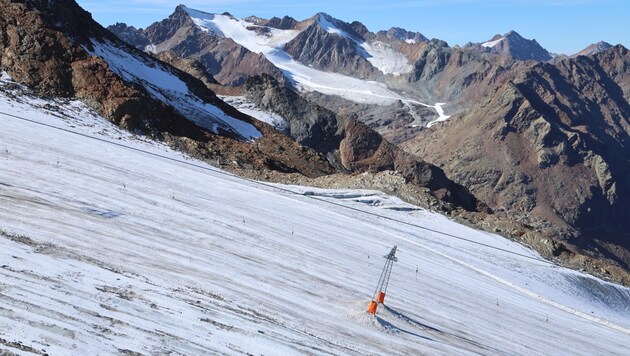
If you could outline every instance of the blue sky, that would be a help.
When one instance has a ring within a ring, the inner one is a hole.
[[[92,13],[95,20],[105,26],[118,22],[123,22],[136,27],[145,27],[170,15],[178,4],[182,3],[191,8],[214,13],[228,12],[238,17],[254,15],[266,18],[288,15],[300,20],[310,17],[318,12],[325,12],[348,23],[356,20],[365,24],[371,32],[396,26],[423,33],[426,37],[443,39],[451,45],[485,41],[495,35],[515,30],[528,39],[535,38],[542,46],[552,52],[572,54],[592,43],[604,40],[612,44],[620,44],[630,48],[630,29],[628,25],[630,12],[630,1],[620,0],[436,0],[401,1],[393,0],[324,0],[309,2],[266,0],[110,0],[76,0],[82,7]]]

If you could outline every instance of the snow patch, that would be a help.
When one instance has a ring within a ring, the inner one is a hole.
[[[13,80],[9,74],[5,71],[1,71],[0,74],[0,81],[3,82],[13,82]]]
[[[493,41],[489,41],[481,44],[481,46],[488,48],[494,47],[495,46],[500,42],[506,38],[507,37],[502,37],[498,39]]]
[[[288,122],[285,118],[276,112],[263,110],[259,108],[252,102],[248,100],[243,96],[219,96],[220,99],[239,110],[241,112],[253,117],[258,120],[269,124],[275,127],[279,131],[283,131],[287,128]]]
[[[365,42],[359,44],[367,53],[366,59],[375,67],[385,74],[391,74],[395,76],[411,72],[413,67],[405,56],[396,50],[389,44],[380,41],[376,41],[371,43]]]
[[[322,14],[318,16],[317,23],[320,27],[329,33],[334,34],[340,35],[340,36],[348,38],[353,38],[349,34],[344,31],[340,29],[331,22],[326,15]]]
[[[416,40],[414,39],[406,39],[405,42],[409,44],[416,44]]]
[[[436,111],[438,114],[438,119],[432,121],[427,124],[427,128],[428,126],[429,128],[438,123],[441,122],[448,120],[450,117],[450,115],[445,115],[445,113],[442,107],[444,105],[446,105],[446,103],[436,103],[436,104],[432,106]]]

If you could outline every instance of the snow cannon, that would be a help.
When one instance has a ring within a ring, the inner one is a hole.
[[[384,302],[386,291],[388,286],[393,264],[397,259],[395,255],[397,248],[395,245],[387,255],[383,256],[386,260],[386,262],[379,279],[376,290],[367,310],[370,314],[375,315],[379,303],[383,304]]]

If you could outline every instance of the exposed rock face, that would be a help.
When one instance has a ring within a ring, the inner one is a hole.
[[[250,79],[247,83],[247,96],[261,107],[277,112],[289,120],[289,134],[299,142],[320,152],[327,154],[333,165],[338,160],[342,169],[352,172],[377,172],[392,170],[399,171],[408,183],[428,188],[441,200],[469,210],[484,209],[484,205],[478,202],[476,198],[464,188],[448,179],[442,170],[415,157],[386,141],[375,131],[359,121],[348,118],[340,118],[332,112],[307,101],[285,87],[281,87],[273,78],[267,76]]]
[[[430,40],[418,32],[410,32],[404,29],[397,27],[393,27],[386,31],[381,31],[377,32],[377,36],[382,36],[390,40],[395,41],[399,41],[415,43],[426,42]]]
[[[142,29],[137,29],[133,26],[129,26],[123,23],[117,23],[107,28],[121,39],[131,45],[141,50],[145,48],[150,45],[150,41],[144,33]]]
[[[247,97],[263,109],[275,111],[288,120],[287,134],[298,142],[319,152],[327,154],[338,149],[343,133],[344,122],[331,111],[309,102],[290,89],[281,86],[276,80],[269,76],[264,75],[250,78],[245,84]]]
[[[572,57],[585,56],[594,55],[601,52],[613,47],[613,45],[603,41],[601,41],[590,45],[581,51],[571,56]]]
[[[355,27],[361,31],[363,29],[357,24],[351,25],[340,22],[325,14],[318,14],[312,19],[307,21],[308,25],[292,40],[286,44],[285,49],[287,53],[300,62],[325,71],[336,72],[364,79],[373,77],[379,72],[360,52],[357,41],[364,42],[363,38],[355,31]],[[322,24],[331,24],[342,31],[347,35],[342,35],[338,33],[330,33]]]
[[[405,144],[407,148],[442,168],[458,182],[470,188],[473,193],[495,209],[504,209],[518,215],[521,220],[547,231],[552,235],[562,236],[580,247],[590,247],[610,243],[630,247],[629,220],[623,217],[630,208],[630,109],[628,102],[628,79],[627,70],[630,57],[626,49],[620,46],[594,56],[560,61],[556,66],[540,63],[530,68],[522,67],[513,74],[514,78],[497,86],[466,113],[451,120],[439,130],[427,131],[412,142]]]
[[[194,77],[200,80],[208,87],[214,84],[219,84],[216,80],[210,73],[206,71],[205,67],[199,62],[189,58],[183,58],[171,51],[166,51],[168,52],[163,52],[158,55],[157,54],[157,58],[164,62],[169,64],[176,68],[180,69],[182,71],[190,74]]]
[[[143,30],[139,30],[130,36],[130,31],[119,25],[107,28],[122,39],[142,50],[147,49],[156,54],[168,51],[172,51],[182,58],[187,58],[198,62],[221,84],[234,86],[242,84],[248,77],[264,73],[274,76],[277,80],[283,80],[283,74],[261,54],[252,52],[232,40],[211,32],[205,32],[196,27],[192,19],[186,12],[184,6],[178,6],[173,14],[166,19],[155,23]],[[149,42],[148,46],[142,42],[134,42],[134,38],[146,37]]]
[[[467,44],[464,48],[485,52],[489,52],[498,54],[519,60],[548,61],[552,59],[552,55],[546,50],[535,40],[529,40],[522,37],[521,35],[514,31],[511,31],[504,35],[496,35],[490,40],[481,44]]]
[[[259,23],[259,25],[264,26],[280,29],[286,30],[293,29],[298,25],[298,21],[293,18],[288,16],[284,16],[283,18],[273,17],[267,21]]]
[[[427,163],[384,140],[379,134],[362,123],[355,120],[349,120],[346,125],[344,138],[341,143],[339,150],[342,164],[353,171],[358,172],[376,172],[391,170],[400,172],[407,182],[427,188],[433,191],[439,199],[470,210],[484,209],[484,204],[479,203],[475,197],[465,188],[451,181],[440,168]]]

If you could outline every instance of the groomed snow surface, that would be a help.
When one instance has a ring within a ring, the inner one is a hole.
[[[237,178],[153,143],[121,131],[76,102],[17,101],[0,95],[0,288],[0,348],[18,354],[84,355],[138,352],[142,354],[287,354],[412,355],[422,354],[625,355],[630,347],[630,290],[539,260],[534,252],[498,236],[476,231],[378,192],[346,190],[333,191],[258,183]],[[385,302],[374,317],[365,312],[384,263],[382,256],[397,244],[398,252]],[[407,225],[402,222],[442,231],[513,252],[504,252]],[[15,118],[6,113],[80,133],[79,135]]]

